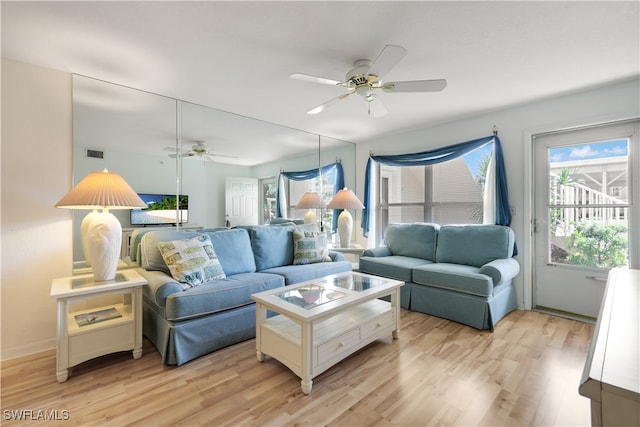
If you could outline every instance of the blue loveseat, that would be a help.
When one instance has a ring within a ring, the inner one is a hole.
[[[143,333],[155,346],[161,354],[164,364],[181,365],[195,358],[223,347],[255,337],[255,302],[249,298],[251,294],[328,275],[351,270],[351,265],[342,254],[330,252],[331,262],[323,262],[294,266],[293,225],[285,226],[259,226],[233,229],[188,231],[167,230],[146,232],[140,240],[138,254],[141,274],[147,279],[148,285],[143,287]],[[186,290],[174,280],[158,249],[158,243],[191,238],[204,233],[208,235],[227,278],[207,282]]]
[[[514,233],[510,227],[495,225],[478,225],[444,226],[427,223],[390,224],[385,231],[384,246],[366,250],[360,260],[360,272],[383,276],[405,281],[406,285],[401,288],[401,307],[408,309],[452,320],[480,329],[493,329],[499,320],[518,306],[512,280],[520,271],[519,263],[513,258],[514,244]]]

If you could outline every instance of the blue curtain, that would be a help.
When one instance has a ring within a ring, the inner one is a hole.
[[[280,172],[278,179],[278,183],[276,197],[276,217],[282,217],[283,215],[281,208],[281,198],[285,196],[281,194],[283,187],[282,183],[285,178],[296,181],[301,181],[313,179],[318,177],[321,175],[327,177],[327,181],[333,184],[335,194],[344,187],[344,175],[341,163],[338,161],[320,168],[304,171],[284,172]],[[337,228],[337,219],[340,213],[340,210],[334,210],[332,226],[332,232],[335,232]]]
[[[369,232],[372,194],[371,196],[372,185],[371,185],[373,161],[392,166],[413,166],[430,165],[456,159],[474,150],[490,143],[494,143],[496,187],[496,224],[509,226],[511,222],[511,214],[508,202],[508,192],[504,162],[500,141],[497,135],[490,136],[437,149],[418,153],[383,156],[370,156],[365,170],[364,207],[361,226],[363,230],[363,234],[366,238]]]

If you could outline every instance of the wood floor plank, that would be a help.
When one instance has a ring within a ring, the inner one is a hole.
[[[529,311],[514,311],[500,321],[494,332],[477,330],[457,323],[418,313],[403,310],[401,316],[402,327],[398,340],[386,339],[371,344],[314,379],[312,393],[304,396],[300,388],[300,379],[279,362],[271,358],[259,363],[255,355],[255,341],[251,340],[214,352],[179,367],[162,365],[159,353],[145,340],[143,358],[133,360],[130,352],[123,352],[88,361],[72,369],[67,383],[57,384],[55,372],[55,352],[49,351],[1,363],[1,403],[4,425],[52,425],[52,421],[23,414],[46,411],[50,415],[67,411],[68,419],[55,421],[56,425],[82,426],[93,425],[126,426],[198,425],[243,426],[375,426],[472,426],[516,426],[589,425],[589,401],[577,392],[594,325]]]

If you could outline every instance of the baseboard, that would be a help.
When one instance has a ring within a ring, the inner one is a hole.
[[[534,311],[555,316],[577,321],[595,324],[597,319],[595,318],[578,314],[564,311],[545,307],[541,306],[537,306],[531,311]]]
[[[10,349],[2,348],[0,355],[0,360],[4,362],[16,358],[23,357],[42,352],[56,348],[56,342],[55,338],[42,341],[35,343],[31,343],[27,345],[16,347]]]

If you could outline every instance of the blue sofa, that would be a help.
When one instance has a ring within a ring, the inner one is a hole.
[[[163,363],[171,365],[181,365],[193,359],[221,348],[255,337],[255,302],[249,298],[251,294],[337,273],[351,270],[351,265],[342,254],[330,252],[331,261],[302,265],[293,265],[293,225],[277,226],[259,226],[233,229],[186,231],[169,230],[146,232],[140,240],[138,253],[141,273],[149,283],[143,287],[143,333],[155,346],[161,354]],[[190,238],[204,233],[208,235],[227,278],[207,282],[186,290],[174,280],[158,249],[158,243]]]
[[[452,320],[480,329],[493,329],[500,319],[518,307],[512,280],[520,271],[519,263],[513,258],[514,244],[514,233],[510,227],[495,225],[477,225],[443,226],[427,223],[406,224],[390,224],[385,231],[384,246],[366,250],[360,260],[359,271],[405,281],[406,285],[401,288],[401,307],[408,309]]]

